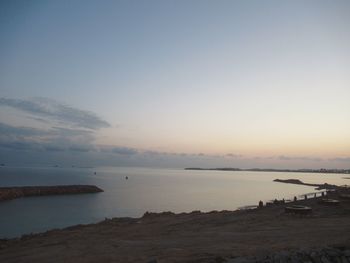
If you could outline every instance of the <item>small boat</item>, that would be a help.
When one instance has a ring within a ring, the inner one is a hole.
[[[307,206],[299,205],[292,205],[294,206],[286,207],[285,206],[285,211],[286,213],[303,214],[308,214],[312,212],[312,208]]]

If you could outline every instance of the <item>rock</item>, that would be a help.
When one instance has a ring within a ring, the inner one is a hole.
[[[255,256],[255,262],[263,262],[268,259],[268,255],[264,254],[260,254],[260,255]]]
[[[288,263],[288,260],[290,253],[289,253],[286,251],[281,251],[277,253],[276,253],[273,258],[274,263]]]
[[[94,193],[103,192],[103,190],[93,185],[59,185],[55,186],[34,186],[12,187],[0,187],[0,201],[4,201],[13,199],[21,197],[33,196],[54,195],[80,194],[89,193]]]
[[[299,260],[304,263],[305,262],[312,262],[310,257],[309,256],[310,252],[309,250],[301,249],[300,250],[296,252],[296,258],[297,256]]]
[[[349,263],[350,261],[347,260],[345,256],[342,256],[341,259],[341,263]]]
[[[324,263],[332,263],[326,256],[322,256],[321,258],[321,262]]]
[[[340,248],[334,247],[328,247],[321,249],[300,249],[296,251],[282,251],[274,253],[267,255],[260,255],[253,257],[241,257],[233,258],[224,262],[233,263],[350,263],[350,258],[346,255],[350,255],[350,251],[344,247]]]
[[[235,257],[237,258],[228,259],[230,260],[226,261],[228,263],[254,263],[257,261],[254,258],[250,257]]]
[[[292,256],[290,260],[290,263],[300,263],[303,262],[299,259],[297,258],[299,257]]]
[[[339,254],[341,254],[339,250],[332,248],[325,248],[324,251],[329,257],[337,257],[341,255]]]
[[[220,256],[216,256],[214,259],[214,262],[217,263],[221,263],[225,262],[225,259],[224,258]]]
[[[317,251],[313,251],[310,253],[310,257],[313,263],[322,263],[320,257],[319,253],[315,252]]]

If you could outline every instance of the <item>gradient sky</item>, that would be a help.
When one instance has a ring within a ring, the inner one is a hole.
[[[92,163],[96,165],[213,166],[309,168],[329,167],[350,168],[350,1],[72,1],[0,1],[0,159],[10,163],[35,162],[67,162]]]

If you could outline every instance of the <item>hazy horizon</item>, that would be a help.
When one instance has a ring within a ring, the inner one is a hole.
[[[139,166],[177,168],[192,167],[285,168],[289,169],[312,168],[329,168],[350,169],[350,1],[146,1],[15,1],[0,2],[0,31],[2,38],[0,46],[0,164],[13,165]]]

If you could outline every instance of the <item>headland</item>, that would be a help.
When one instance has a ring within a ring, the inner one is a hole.
[[[185,168],[185,170],[200,170],[221,171],[243,171],[264,172],[284,172],[305,173],[325,173],[346,174],[350,174],[350,169],[299,169],[283,169],[263,168],[249,168],[245,169],[241,168],[229,168],[231,167],[225,168],[208,168],[188,167],[190,168]]]

